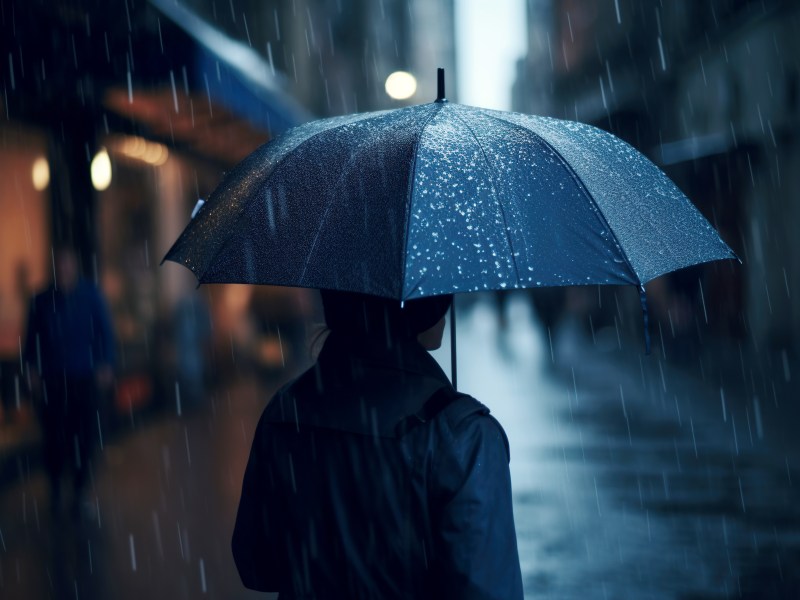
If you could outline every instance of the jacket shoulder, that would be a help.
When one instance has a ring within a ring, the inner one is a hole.
[[[510,459],[510,448],[506,433],[499,422],[490,414],[489,408],[473,397],[466,394],[453,391],[455,397],[443,408],[441,416],[446,422],[448,427],[453,434],[457,435],[463,430],[469,427],[475,427],[480,428],[487,432],[496,431],[501,436],[507,455]]]
[[[449,396],[447,404],[442,409],[442,416],[447,422],[451,429],[456,430],[466,420],[471,417],[478,415],[490,415],[490,410],[486,406],[470,395],[453,391],[451,392],[444,392]]]
[[[451,430],[457,428],[460,422],[474,414],[488,414],[489,410],[474,398],[465,394],[456,391],[451,387],[445,386],[436,390],[424,403],[420,409],[399,421],[394,428],[395,437],[402,437],[417,428],[427,423],[444,421]]]
[[[305,374],[305,372],[299,376],[292,379],[281,386],[272,396],[268,402],[262,413],[261,421],[268,422],[281,422],[287,420],[287,411],[290,407],[286,406],[287,401],[300,380]]]

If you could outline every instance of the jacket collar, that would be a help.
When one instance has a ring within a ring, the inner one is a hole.
[[[270,422],[294,424],[298,429],[304,426],[320,427],[368,435],[393,436],[398,422],[420,410],[425,403],[437,390],[451,385],[445,374],[430,354],[414,339],[398,340],[390,347],[365,340],[349,340],[340,334],[332,333],[326,341],[316,364],[277,394],[265,413],[265,419]]]

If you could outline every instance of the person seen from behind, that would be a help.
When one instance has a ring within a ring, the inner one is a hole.
[[[244,585],[255,590],[279,592],[279,598],[447,598],[516,600],[522,597],[521,575],[512,510],[508,444],[504,431],[485,406],[468,395],[457,392],[428,351],[440,347],[451,296],[426,298],[403,303],[354,293],[322,291],[322,301],[329,334],[314,366],[275,394],[258,423],[245,475],[232,542],[233,555]]]

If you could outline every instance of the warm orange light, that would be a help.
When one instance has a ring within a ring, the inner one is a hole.
[[[137,136],[128,136],[117,141],[113,147],[114,151],[119,153],[128,158],[141,161],[156,166],[164,165],[169,157],[169,150],[162,144],[148,141],[141,137]]]
[[[42,191],[48,187],[50,180],[50,170],[48,161],[43,157],[39,157],[34,161],[31,174],[34,187],[37,191]]]
[[[91,178],[94,188],[98,191],[103,191],[109,187],[112,179],[112,168],[109,153],[104,147],[94,157],[91,164]]]

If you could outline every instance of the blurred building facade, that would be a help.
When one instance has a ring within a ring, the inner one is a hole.
[[[436,67],[443,67],[453,72],[455,65],[454,18],[453,0],[287,0],[264,2],[257,0],[240,0],[229,5],[208,0],[188,0],[185,4],[233,38],[241,41],[264,56],[273,71],[282,78],[288,92],[313,114],[320,117],[390,108],[430,101],[436,98]],[[419,82],[416,93],[402,101],[391,100],[384,91],[386,76],[397,70],[411,72]]]
[[[673,2],[614,0],[528,0],[529,51],[520,63],[514,109],[586,122],[617,134],[651,158],[677,183],[743,260],[742,266],[731,260],[694,268],[652,282],[649,300],[664,328],[695,338],[709,331],[780,351],[790,351],[800,338],[800,239],[796,234],[800,216],[800,178],[800,147],[797,132],[800,113],[800,4],[780,1],[721,0],[708,2]],[[637,308],[634,301],[629,308],[634,316]]]
[[[289,357],[277,322],[308,317],[314,304],[307,293],[289,290],[255,290],[248,286],[211,286],[196,291],[193,276],[184,268],[159,261],[186,223],[197,199],[207,197],[228,168],[273,136],[308,119],[358,111],[391,108],[435,99],[435,67],[455,67],[453,0],[335,0],[235,0],[228,2],[209,0],[126,2],[34,0],[2,9],[0,125],[0,303],[0,394],[5,405],[16,403],[24,389],[19,356],[28,297],[50,280],[52,243],[67,240],[78,246],[85,276],[98,281],[111,305],[120,344],[118,411],[128,414],[160,394],[171,394],[182,361],[178,339],[196,339],[184,332],[207,308],[211,324],[198,323],[194,332],[206,332],[215,340],[210,351],[211,364],[225,367],[254,361],[257,367],[280,369]],[[419,83],[416,93],[404,101],[392,100],[383,89],[386,77],[396,69],[414,73]],[[302,346],[302,335],[288,336]]]

